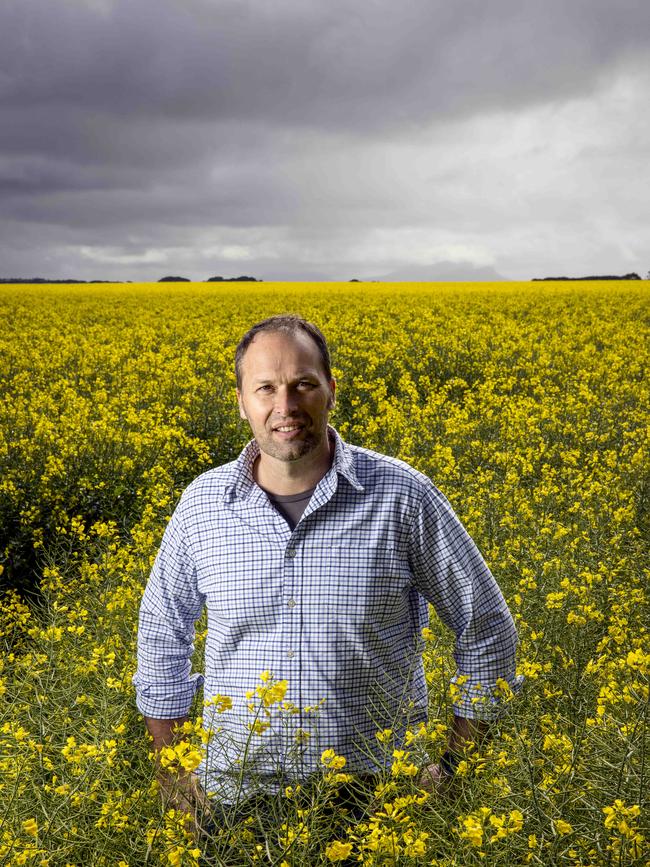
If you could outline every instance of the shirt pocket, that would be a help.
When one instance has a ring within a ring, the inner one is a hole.
[[[330,609],[342,622],[351,620],[372,627],[402,622],[409,617],[410,574],[406,563],[402,561],[394,547],[383,545],[368,545],[362,542],[352,541],[347,544],[333,547],[323,554],[324,582],[328,588]]]

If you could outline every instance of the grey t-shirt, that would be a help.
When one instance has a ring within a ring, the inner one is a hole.
[[[267,495],[271,503],[285,519],[293,531],[301,517],[308,504],[316,486],[305,491],[297,494],[289,495],[275,495],[267,491]]]

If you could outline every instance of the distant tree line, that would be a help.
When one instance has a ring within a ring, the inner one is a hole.
[[[39,278],[0,278],[0,284],[89,284],[122,283],[131,283],[134,281],[100,280],[57,279]]]
[[[55,279],[41,278],[0,278],[0,284],[82,284],[131,283],[134,281],[104,280]],[[215,276],[210,278],[206,281],[193,281],[188,278],[177,276],[166,276],[159,279],[157,282],[238,282],[242,281],[259,282],[263,282],[262,280],[254,277],[244,276],[230,278],[230,277]]]
[[[533,278],[533,281],[588,281],[611,280],[638,280],[643,279],[636,273],[633,272],[622,276],[608,275],[595,276],[577,277],[555,277]]]
[[[133,283],[133,281],[105,280],[54,279],[42,278],[0,278],[0,284],[82,284]],[[532,278],[533,282],[548,281],[569,281],[638,280],[643,279],[637,273],[633,272],[622,276],[612,275],[599,275],[579,277],[568,277],[564,276],[554,277]],[[187,277],[169,275],[161,278],[157,281],[161,283],[202,282],[263,282],[262,278],[257,278],[250,276],[229,277],[217,276],[210,277],[205,281],[194,281]],[[357,278],[353,278],[348,281],[352,283],[362,282]],[[650,270],[645,279],[650,280]]]
[[[225,278],[221,276],[214,276],[205,281],[198,281],[201,282],[249,282],[264,282],[256,278],[247,276],[232,277]],[[176,276],[167,276],[160,279],[158,282],[194,282],[187,278]]]

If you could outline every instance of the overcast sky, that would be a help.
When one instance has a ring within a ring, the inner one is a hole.
[[[394,279],[528,279],[534,276],[637,272],[645,276],[650,266],[650,1],[637,0],[255,0],[0,0],[0,276],[153,280],[170,273],[197,279],[246,274],[269,280]]]

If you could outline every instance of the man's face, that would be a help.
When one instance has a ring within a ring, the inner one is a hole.
[[[241,387],[237,392],[241,418],[248,421],[262,453],[281,461],[295,461],[315,450],[327,450],[327,424],[330,411],[334,404],[335,381],[327,379],[317,345],[307,334],[277,331],[258,333],[246,351],[241,364]]]

